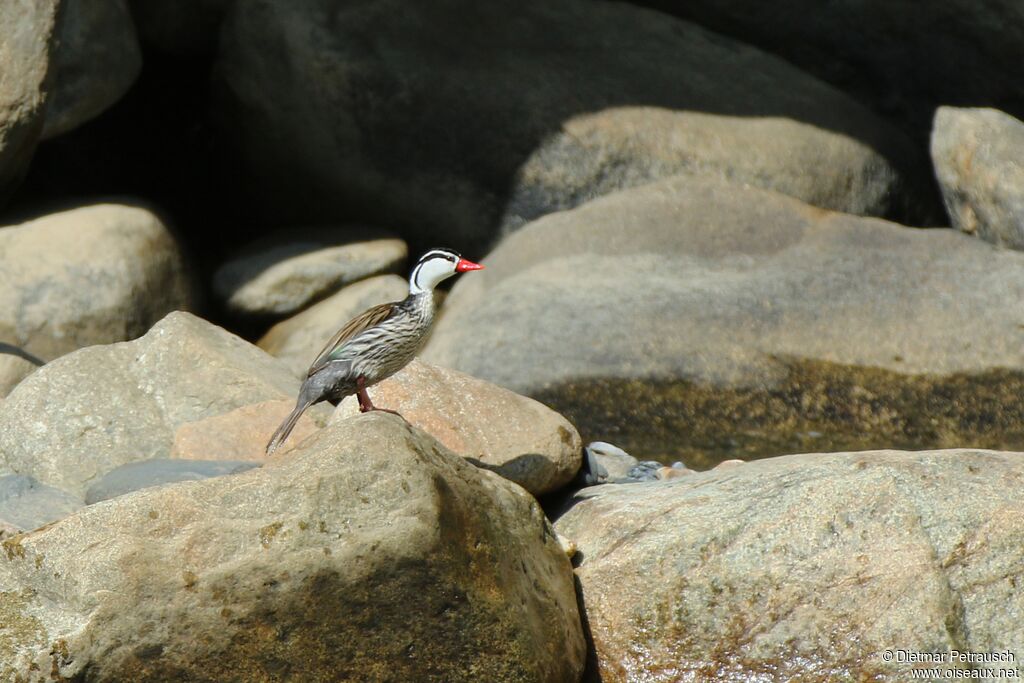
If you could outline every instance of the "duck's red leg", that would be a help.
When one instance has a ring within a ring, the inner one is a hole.
[[[357,379],[357,397],[360,408],[360,412],[379,411],[390,413],[402,417],[397,411],[381,408],[374,406],[366,390],[365,381],[365,377],[359,376]]]

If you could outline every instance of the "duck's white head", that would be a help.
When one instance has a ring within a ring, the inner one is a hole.
[[[415,294],[432,291],[439,283],[456,274],[468,271],[484,269],[484,266],[464,259],[455,251],[444,248],[434,248],[422,255],[411,273],[409,281],[410,293]]]

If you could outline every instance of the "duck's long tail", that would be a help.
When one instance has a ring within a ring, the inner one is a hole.
[[[307,400],[305,401],[300,397],[299,401],[296,406],[273,434],[266,447],[266,452],[267,456],[272,455],[281,445],[286,440],[304,411],[313,403]]]

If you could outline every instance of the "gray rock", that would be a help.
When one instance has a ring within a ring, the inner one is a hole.
[[[884,661],[884,650],[1012,652],[1018,674],[1024,657],[1024,596],[1017,587],[1024,578],[1024,505],[1018,493],[1024,482],[1024,453],[962,450],[908,453],[893,451],[799,455],[748,463],[738,468],[698,473],[669,482],[591,488],[577,493],[577,503],[555,523],[557,531],[577,544],[577,576],[595,651],[597,672],[604,683],[660,679],[661,672],[673,671],[673,679],[736,680],[793,679],[907,681],[911,664]]]
[[[554,4],[537,0],[518,3],[513,14],[504,3],[452,0],[428,5],[396,0],[310,0],[298,4],[258,0],[233,5],[223,26],[217,69],[218,112],[224,132],[244,153],[247,170],[254,177],[252,200],[264,219],[325,221],[361,214],[399,227],[422,238],[474,252],[491,242],[502,219],[510,223],[575,204],[608,191],[672,174],[704,171],[786,191],[830,207],[879,214],[901,213],[907,179],[892,159],[914,158],[915,151],[902,135],[847,96],[774,57],[692,24],[622,3],[567,0]]]
[[[751,0],[640,0],[641,4],[650,5],[765,49],[870,103],[873,108],[920,130],[926,128],[936,106],[952,103],[996,104],[1000,102],[1021,104],[1022,92],[1017,65],[1024,62],[1024,20],[1018,0],[991,0],[982,4],[971,0],[938,0],[924,4],[918,0],[833,0],[824,4],[816,0],[786,0],[774,3]]]
[[[186,313],[172,313],[135,342],[86,348],[54,360],[27,377],[7,398],[0,413],[0,468],[31,475],[43,482],[82,495],[95,480],[121,464],[169,456],[179,426],[250,404],[273,399],[294,399],[300,382],[284,365],[234,335]],[[323,415],[325,411],[313,411],[310,416]]]
[[[185,481],[193,481],[243,472],[259,466],[257,462],[221,460],[176,460],[159,458],[122,465],[105,474],[90,486],[85,496],[85,502],[89,505],[148,487]]]
[[[44,125],[47,97],[52,84],[53,70],[51,66],[52,53],[56,43],[58,15],[61,3],[57,0],[35,0],[31,2],[5,2],[0,5],[0,36],[4,36],[2,63],[4,85],[0,89],[0,206],[6,201],[20,181],[29,164]]]
[[[632,483],[656,481],[659,479],[658,472],[664,466],[663,463],[656,461],[640,461],[628,471],[622,479],[612,483]]]
[[[974,234],[987,241],[1016,249],[1024,249],[1024,122],[993,109],[961,109],[942,107],[936,112],[931,141],[931,151],[936,173],[953,226],[969,234]]]
[[[35,529],[70,515],[84,505],[82,499],[59,489],[42,484],[31,477],[18,474],[0,476],[0,526],[6,525],[11,528],[22,531]]]
[[[98,115],[120,99],[133,83],[141,70],[142,58],[133,23],[125,0],[64,0],[58,42],[52,66],[56,71],[52,93],[47,107],[42,137],[49,138],[69,131]]]
[[[581,466],[582,444],[578,432],[563,416],[536,401],[468,375],[414,359],[410,364],[393,376],[368,390],[376,405],[397,411],[414,426],[423,430],[454,452],[522,486],[535,496],[553,492],[571,481]],[[331,421],[350,419],[359,414],[356,396],[350,396],[338,404]]]
[[[193,296],[182,253],[171,233],[156,215],[141,207],[112,204],[95,204],[48,215],[19,225],[0,228],[0,340],[47,360],[84,346],[134,339],[171,310],[191,308]]]
[[[535,500],[522,489],[468,463],[394,416],[375,414],[329,426],[284,459],[241,474],[150,489],[92,506],[45,530],[7,541],[0,556],[0,610],[5,627],[0,642],[0,678],[34,683],[57,678],[138,681],[197,680],[395,681],[462,680],[557,683],[580,680],[586,652],[569,561]]]
[[[601,483],[605,481],[622,479],[626,477],[631,469],[638,464],[638,460],[617,446],[606,442],[597,441],[589,443],[585,449],[588,460],[592,463],[590,467],[591,472],[596,472],[600,473],[592,483]]]
[[[297,314],[274,325],[258,342],[258,346],[284,362],[296,372],[303,375],[330,338],[348,321],[372,306],[391,301],[400,301],[408,294],[408,280],[396,275],[381,275],[354,283]]]
[[[888,222],[827,212],[770,192],[709,179],[681,178],[624,191],[539,220],[505,239],[484,261],[487,270],[456,283],[423,355],[424,360],[459,370],[536,398],[568,417],[585,437],[613,433],[618,444],[636,456],[705,468],[724,458],[759,457],[810,445],[821,449],[878,447],[887,443],[923,447],[960,442],[1024,449],[1024,406],[1018,398],[1024,387],[1024,257],[949,230],[911,230]]]
[[[356,281],[372,276],[396,271],[403,266],[407,257],[407,247],[403,241],[377,231],[356,229],[326,229],[285,233],[249,246],[242,254],[220,267],[214,275],[213,291],[230,313],[243,316],[283,316],[290,315]]]
[[[229,0],[130,0],[130,7],[142,41],[148,46],[177,57],[207,57],[215,52],[220,24]]]

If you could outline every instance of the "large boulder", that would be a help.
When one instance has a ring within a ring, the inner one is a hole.
[[[169,311],[192,308],[192,289],[179,245],[161,220],[145,208],[116,204],[96,204],[51,214],[14,226],[0,227],[0,340],[47,360],[81,347],[132,339],[142,334]]]
[[[1024,249],[1024,135],[1024,122],[994,109],[961,109],[942,107],[936,112],[931,141],[931,151],[936,174],[953,226],[969,234],[974,234],[987,241],[1017,249]]]
[[[579,680],[586,653],[570,565],[537,503],[520,488],[471,465],[394,416],[377,414],[348,420],[328,428],[281,461],[242,474],[145,490],[91,507],[46,529],[6,540],[0,557],[0,678],[45,682],[51,675],[64,679],[159,681],[297,680],[566,682]]]
[[[824,4],[816,0],[783,0],[769,4],[758,0],[636,0],[763,48],[856,95],[860,99],[920,130],[926,130],[935,107],[943,104],[1013,106],[1024,114],[1024,93],[1017,66],[1024,61],[1024,15],[1017,0],[990,0],[982,4],[972,0],[834,0]]]
[[[83,349],[59,358],[34,372],[17,386],[4,403],[0,416],[0,468],[33,476],[44,483],[82,495],[96,479],[113,468],[134,461],[168,457],[179,426],[227,412],[247,404],[295,398],[300,382],[285,366],[236,336],[186,313],[172,313],[137,341]]]
[[[948,229],[912,230],[888,222],[828,212],[770,192],[709,179],[681,178],[624,191],[536,221],[509,237],[484,260],[488,269],[456,283],[422,357],[536,398],[569,417],[586,439],[609,439],[641,459],[660,456],[703,468],[726,457],[752,457],[804,450],[836,450],[891,446],[926,447],[966,442],[1000,448],[1024,446],[1024,254],[1003,250]]]
[[[381,275],[354,283],[297,314],[272,326],[258,342],[258,346],[287,364],[297,373],[304,374],[313,361],[335,333],[350,320],[374,305],[404,299],[408,292],[408,284],[405,279],[396,275]]]
[[[691,24],[621,3],[568,0],[554,4],[537,0],[518,3],[512,13],[504,3],[449,0],[427,4],[396,0],[306,0],[291,3],[259,0],[233,5],[224,24],[217,68],[217,109],[225,135],[234,140],[251,179],[252,201],[262,220],[335,220],[356,215],[398,226],[420,241],[442,242],[474,252],[492,240],[499,222],[511,227],[525,219],[578,203],[614,189],[680,173],[713,173],[788,192],[826,207],[879,215],[904,214],[909,182],[899,164],[916,153],[899,133],[850,98],[776,58]]]
[[[42,136],[48,138],[67,132],[98,115],[120,99],[134,82],[142,67],[141,52],[126,0],[64,0],[58,43],[53,62],[55,73],[52,93],[49,99]]]
[[[325,229],[309,231],[291,231],[260,240],[248,246],[218,269],[213,278],[213,290],[228,312],[238,316],[267,317],[282,317],[296,313],[316,301],[335,293],[344,286],[368,277],[396,271],[403,266],[407,257],[407,247],[402,240],[378,231]]]
[[[4,38],[0,52],[0,71],[3,75],[0,90],[0,206],[7,200],[23,176],[32,157],[44,125],[47,98],[55,71],[51,62],[58,31],[59,10],[62,4],[59,0],[33,0],[0,3],[0,35]]]
[[[1024,577],[1024,453],[956,450],[909,453],[892,451],[785,456],[659,483],[597,486],[578,492],[573,506],[556,522],[556,529],[577,545],[579,587],[595,654],[596,679],[608,683],[665,680],[720,680],[909,681],[912,668],[933,666],[899,661],[898,653],[1002,653],[1004,660],[979,666],[1011,669],[1019,677],[1024,654],[1024,594],[1018,588]],[[980,665],[959,661],[952,668],[967,669]]]
[[[369,389],[373,401],[378,406],[397,411],[412,424],[430,434],[450,450],[519,484],[536,496],[559,489],[572,480],[581,465],[582,443],[578,432],[565,418],[536,401],[457,371],[414,360],[397,374]],[[356,397],[350,396],[340,403],[331,420],[346,419],[359,413]]]

